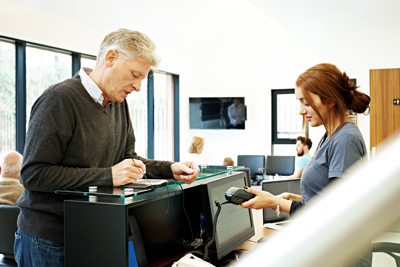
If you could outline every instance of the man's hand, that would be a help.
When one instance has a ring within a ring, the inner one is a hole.
[[[174,177],[175,180],[182,181],[186,183],[186,184],[190,184],[195,181],[200,171],[199,167],[198,166],[195,162],[176,162],[171,165],[171,169],[173,173]]]
[[[143,163],[143,162],[139,160],[126,159],[121,162],[117,164],[112,167],[112,172],[113,186],[115,187],[132,183],[136,182],[139,178],[140,180],[146,172],[146,167]]]

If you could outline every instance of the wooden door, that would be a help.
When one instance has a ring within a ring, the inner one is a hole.
[[[400,69],[376,69],[374,70],[370,70],[370,88],[371,106],[370,119],[370,148],[375,147],[395,132],[400,129],[400,105],[394,105],[394,99],[400,99]]]

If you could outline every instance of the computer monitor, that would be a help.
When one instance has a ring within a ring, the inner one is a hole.
[[[261,189],[270,193],[274,195],[278,195],[285,192],[301,195],[300,184],[300,179],[288,179],[286,180],[264,180],[261,184]],[[263,209],[263,223],[269,223],[276,222],[286,220],[289,218],[289,214],[282,212],[280,217],[277,217],[275,210],[269,209]]]
[[[218,217],[214,243],[210,248],[210,258],[213,259],[217,258],[219,260],[225,256],[247,240],[254,235],[255,231],[252,214],[252,210],[243,208],[239,205],[229,204],[224,204],[222,207]],[[213,223],[217,210],[215,202],[217,199],[220,203],[225,202],[225,193],[229,188],[234,187],[242,188],[246,183],[246,174],[243,172],[233,172],[233,174],[225,177],[202,184],[201,190],[202,194],[204,216],[206,224],[206,232],[208,237],[212,237],[213,231]]]
[[[291,175],[294,173],[295,165],[295,156],[276,156],[268,155],[266,161],[266,165],[265,167],[266,175],[273,175],[277,174],[286,176]]]
[[[238,155],[237,165],[240,166],[244,166],[249,168],[251,173],[251,175],[254,179],[254,176],[259,175],[263,175],[263,171],[258,169],[266,167],[265,166],[265,156],[263,155]]]

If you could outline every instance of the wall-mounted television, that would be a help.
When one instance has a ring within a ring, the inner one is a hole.
[[[247,114],[245,102],[245,97],[189,97],[189,121],[190,129],[236,129],[241,130],[245,129],[245,122],[247,118]]]

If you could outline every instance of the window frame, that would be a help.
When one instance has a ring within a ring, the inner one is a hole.
[[[15,43],[16,54],[15,66],[15,79],[16,117],[16,149],[19,153],[23,154],[25,144],[26,132],[26,99],[27,95],[26,64],[26,46],[34,47],[55,52],[68,54],[71,55],[72,61],[71,67],[72,69],[72,76],[76,74],[81,68],[81,58],[83,57],[91,59],[96,59],[96,55],[92,55],[46,45],[27,41],[10,37],[0,35],[0,41]],[[148,158],[150,159],[154,157],[154,79],[152,76],[152,71],[150,71],[148,77],[148,104],[147,108],[148,114]],[[173,76],[174,86],[173,90],[174,94],[174,112],[173,116],[174,120],[174,161],[180,161],[180,148],[179,141],[180,137],[179,124],[179,75],[163,71],[157,70],[159,72],[164,72]]]
[[[271,89],[271,142],[272,146],[275,145],[279,145],[296,144],[296,138],[278,138],[278,133],[277,129],[278,125],[277,117],[278,113],[277,108],[277,101],[278,95],[283,94],[295,94],[295,90],[294,88],[292,89]]]
[[[174,100],[173,111],[174,125],[173,129],[174,133],[174,161],[179,163],[180,159],[180,138],[179,101],[179,74],[170,73],[165,71],[157,70],[157,72],[171,75],[173,80],[173,96]],[[155,136],[154,131],[154,127],[155,123],[154,118],[154,79],[153,70],[151,70],[147,77],[148,82],[147,86],[148,92],[148,145],[148,159],[154,159],[155,150],[154,145]]]

